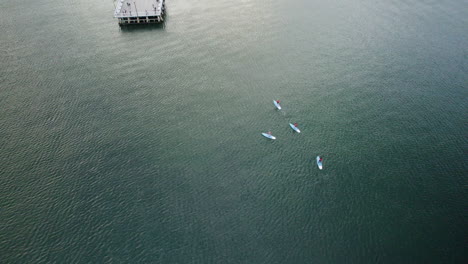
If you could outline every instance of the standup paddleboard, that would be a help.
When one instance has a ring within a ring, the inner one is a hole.
[[[323,169],[323,166],[321,161],[320,160],[320,156],[317,156],[316,159],[318,168],[321,170]]]
[[[290,127],[295,131],[298,133],[302,132],[294,125],[295,124],[290,123],[289,122]]]
[[[281,110],[282,109],[280,105],[277,101],[278,100],[273,100],[273,102],[275,106],[278,110]]]
[[[277,138],[272,135],[267,133],[263,133],[261,134],[265,137],[273,140]]]

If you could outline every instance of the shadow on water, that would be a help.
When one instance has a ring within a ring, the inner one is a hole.
[[[122,32],[136,32],[145,31],[160,30],[164,30],[165,28],[166,21],[163,21],[165,22],[154,24],[134,24],[124,25],[120,25],[120,28]]]

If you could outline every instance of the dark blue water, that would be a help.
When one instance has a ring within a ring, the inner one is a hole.
[[[467,263],[467,151],[468,11],[467,1],[394,1],[237,0],[167,1],[168,15],[164,25],[120,28],[113,17],[113,1],[6,1],[0,4],[0,58],[0,263]],[[324,169],[320,171],[314,162],[317,155],[324,156]],[[270,142],[260,134],[270,130],[278,139]],[[287,124],[297,122],[303,133],[295,134]],[[281,99],[283,111],[275,111],[272,102]]]

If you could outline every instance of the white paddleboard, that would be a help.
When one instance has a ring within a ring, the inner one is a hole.
[[[316,159],[318,168],[321,170],[323,169],[323,166],[321,161],[320,160],[320,156],[317,156]]]
[[[282,109],[279,103],[275,100],[273,100],[273,102],[275,106],[278,110],[281,110]]]
[[[273,140],[277,138],[272,135],[267,133],[263,133],[261,134],[265,137]]]
[[[302,132],[294,125],[295,124],[290,123],[289,122],[290,127],[295,131],[298,133]]]

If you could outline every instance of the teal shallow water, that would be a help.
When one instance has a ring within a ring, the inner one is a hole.
[[[161,26],[120,29],[112,17],[113,1],[52,1],[37,6],[30,0],[1,3],[0,118],[0,253],[5,263],[463,263],[467,261],[465,232],[467,195],[466,128],[467,96],[467,5],[461,1],[356,1],[202,0],[195,3],[179,0],[168,1],[168,22]],[[317,170],[314,159],[318,154],[324,157],[324,171]],[[287,123],[298,122],[303,133],[293,134]],[[259,134],[270,130],[278,139],[272,143]],[[283,111],[273,109],[272,99],[281,99]]]

